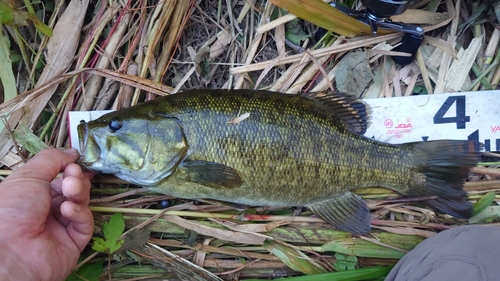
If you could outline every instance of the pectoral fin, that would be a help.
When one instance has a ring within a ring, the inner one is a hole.
[[[243,182],[241,178],[236,169],[222,164],[213,162],[205,161],[187,161],[184,166],[187,172],[188,180],[202,185],[214,188],[235,188],[240,186]]]
[[[315,214],[322,219],[340,229],[346,231],[356,234],[363,234],[369,232],[371,228],[371,214],[369,209],[365,202],[358,196],[350,192],[330,199],[329,199],[306,206]]]

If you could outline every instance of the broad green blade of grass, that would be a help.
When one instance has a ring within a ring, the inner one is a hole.
[[[44,35],[50,37],[53,35],[52,30],[46,25],[37,18],[35,14],[29,13],[28,13],[27,17],[32,21],[35,26],[36,29]]]
[[[13,21],[14,23],[14,13],[7,3],[2,1],[1,3],[0,1],[0,24],[11,24]]]
[[[10,45],[8,40],[2,33],[0,27],[0,83],[2,83],[4,90],[4,102],[12,99],[17,96],[17,92],[16,81],[14,74],[12,70],[12,62],[10,58]],[[0,121],[0,133],[4,128],[4,123]]]
[[[154,275],[164,275],[161,277],[165,278],[170,276],[170,278],[174,279],[179,277],[172,272],[168,272],[164,269],[153,266],[148,265],[144,264],[142,265],[129,265],[118,267],[111,272],[111,276],[117,280],[132,278],[137,278],[146,277]]]
[[[89,263],[85,264],[65,279],[65,281],[80,281],[84,280],[89,281],[98,281],[102,271],[102,267],[104,260],[101,260],[94,263]]]
[[[474,216],[480,213],[493,203],[494,199],[495,201],[496,193],[494,192],[488,192],[479,199],[473,206],[473,216]]]
[[[315,244],[323,244],[330,241],[337,239],[347,238],[353,236],[349,233],[324,227],[319,226],[289,227],[282,227],[276,228],[265,234],[269,235],[278,240],[290,243],[307,243],[308,245]]]
[[[359,240],[347,239],[340,239],[329,242],[321,247],[322,251],[327,252],[325,251],[337,252],[348,255],[363,257],[383,258],[394,259],[398,259],[402,258],[405,254],[404,252],[378,245],[368,241],[357,239]]]
[[[41,140],[30,130],[26,127],[21,125],[17,127],[13,133],[14,138],[18,144],[22,146],[28,151],[33,154],[36,154],[42,150],[46,148],[49,148],[49,146]]]
[[[362,33],[371,34],[371,28],[367,25],[337,10],[321,0],[271,0],[271,2],[279,7],[284,9],[300,18],[331,31],[345,36],[352,37]],[[381,34],[388,34],[389,32],[381,29],[378,33]]]
[[[488,206],[481,212],[476,215],[475,215],[468,220],[469,225],[470,224],[474,224],[489,223],[496,222],[500,221],[500,208],[499,204],[494,206]]]
[[[309,275],[294,277],[284,278],[279,280],[288,281],[349,281],[366,280],[370,280],[382,278],[386,276],[390,271],[392,267],[387,267],[375,266],[373,267],[363,268],[359,269],[340,272],[325,273],[323,274]],[[262,280],[264,279],[248,279],[245,281],[255,281]]]
[[[353,270],[359,267],[358,261],[357,257],[353,256],[346,255],[339,253],[335,253],[334,256],[336,260],[334,264],[333,264],[336,271],[344,271]]]
[[[293,248],[277,242],[271,241],[266,241],[263,246],[288,266],[294,270],[299,271],[305,274],[316,274],[328,272],[324,268],[306,255],[299,250]]]
[[[43,34],[47,36],[52,36],[52,31],[49,27],[39,20],[33,11],[27,12],[23,11],[19,11],[14,8],[13,3],[10,3],[2,1],[0,4],[0,24],[16,25],[20,26],[22,25],[26,25],[29,18],[35,26],[35,28]]]
[[[421,242],[423,241],[423,237],[411,235],[401,235],[390,233],[376,233],[376,239],[381,242],[378,244],[358,238],[346,238],[336,239],[321,246],[321,252],[331,251],[353,256],[392,259],[399,259],[403,257],[407,251],[409,251]]]
[[[4,36],[2,32],[0,32],[0,79],[3,85],[4,89],[4,102],[12,99],[17,96],[16,80],[12,70],[12,63],[10,57],[10,45],[8,39]],[[3,128],[3,123],[0,123],[0,127]]]

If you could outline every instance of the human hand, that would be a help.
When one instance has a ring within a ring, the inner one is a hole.
[[[75,268],[80,253],[85,247],[91,238],[94,228],[92,212],[88,209],[90,184],[90,175],[84,174],[79,166],[73,163],[79,158],[78,151],[71,149],[64,152],[54,149],[47,149],[40,152],[19,169],[15,171],[0,184],[0,275],[2,280],[64,280]],[[63,177],[55,179],[59,172],[63,172]]]

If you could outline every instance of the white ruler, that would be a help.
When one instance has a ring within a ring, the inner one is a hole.
[[[68,123],[70,140],[71,146],[81,152],[79,143],[78,136],[77,126],[82,122],[88,122],[94,120],[107,113],[113,111],[109,110],[103,110],[99,111],[72,111],[68,112]]]
[[[474,140],[483,143],[486,151],[500,151],[500,90],[486,91],[405,97],[372,99],[364,99],[372,107],[371,124],[364,136],[391,143],[402,143],[420,141],[445,139],[468,140]],[[82,111],[80,112],[69,112],[69,118],[70,136],[72,147],[79,149],[78,136],[76,129],[81,120],[88,122],[110,111]]]
[[[372,115],[371,124],[367,131],[365,136],[389,143],[402,143],[418,141],[446,139],[467,140],[474,140],[483,143],[486,151],[500,151],[500,91],[485,91],[461,93],[416,96],[380,99],[368,99],[364,100],[372,107]]]

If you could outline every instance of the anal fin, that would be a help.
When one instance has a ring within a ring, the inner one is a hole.
[[[358,196],[350,192],[349,192],[342,195],[324,200],[310,205],[306,205],[313,213],[322,219],[340,229],[341,230],[357,234],[363,234],[369,232],[371,228],[371,214],[369,209],[365,202]]]

